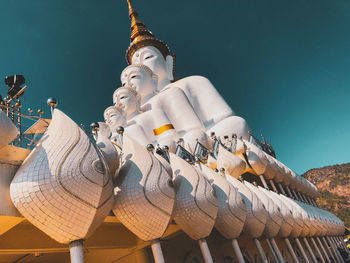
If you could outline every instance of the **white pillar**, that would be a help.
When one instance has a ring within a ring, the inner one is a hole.
[[[304,249],[301,244],[298,238],[295,238],[295,240],[299,250],[301,253],[304,259],[305,263],[310,263],[310,262],[306,254]]]
[[[269,239],[267,237],[266,241],[271,252],[275,262],[278,263],[279,263],[279,261],[277,257],[276,252],[275,252]]]
[[[286,196],[286,193],[281,183],[278,183],[280,189],[282,194]]]
[[[269,190],[269,188],[263,175],[259,175],[259,177],[265,189]]]
[[[290,254],[292,256],[294,263],[299,263],[299,261],[291,244],[288,238],[285,238],[284,240],[286,244]]]
[[[331,256],[334,261],[336,261],[336,259],[333,253],[331,248],[328,244],[325,238],[326,237],[321,237],[321,239],[323,242],[323,243],[326,247],[328,251],[330,256]]]
[[[270,179],[270,183],[272,187],[274,192],[278,193],[278,191],[274,183],[273,179]]]
[[[256,246],[258,250],[260,257],[262,261],[262,262],[267,263],[268,263],[268,261],[266,257],[265,253],[261,245],[259,240],[256,238],[253,239]]]
[[[155,262],[156,263],[165,263],[164,257],[162,251],[161,245],[159,240],[158,239],[151,241],[151,247]]]
[[[306,238],[307,237],[303,237],[304,242],[310,254],[312,259],[314,262],[314,263],[318,263],[316,258]]]
[[[323,262],[321,263],[326,263],[316,243],[313,237],[310,238],[310,239],[314,248],[316,249],[316,251],[319,256],[321,261]]]
[[[232,245],[236,256],[239,263],[245,263],[244,258],[241,252],[237,239],[232,239]]]
[[[198,240],[199,244],[202,254],[203,258],[205,262],[206,263],[213,263],[212,257],[207,243],[205,239],[203,238]]]
[[[330,245],[330,246],[332,249],[334,253],[334,256],[338,259],[338,263],[339,262],[345,263],[344,262],[341,257],[340,257],[336,248],[331,239],[327,236],[324,238],[326,238]]]
[[[71,263],[84,263],[84,259],[83,244],[83,240],[75,240],[77,241],[73,241],[69,244],[70,252]]]
[[[315,238],[321,248],[322,251],[324,256],[325,256],[327,262],[331,263],[330,258],[329,259],[328,254],[325,249],[324,246],[319,238],[320,237],[317,237]]]
[[[276,243],[274,238],[271,238],[270,240],[275,251],[280,262],[283,263],[284,263],[284,260],[278,247]]]

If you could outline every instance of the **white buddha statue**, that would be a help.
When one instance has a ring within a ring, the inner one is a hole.
[[[217,91],[208,79],[200,76],[193,76],[184,78],[174,82],[174,72],[175,64],[174,55],[163,41],[156,39],[154,36],[139,19],[136,11],[129,0],[128,0],[129,10],[129,14],[132,21],[131,28],[131,43],[126,53],[126,57],[129,64],[142,64],[148,66],[157,77],[158,84],[157,88],[161,93],[151,99],[154,101],[147,101],[153,106],[159,100],[164,100],[164,97],[160,96],[163,92],[167,92],[168,102],[171,98],[171,103],[175,105],[182,102],[175,98],[173,94],[178,88],[182,90],[191,104],[196,114],[203,124],[208,135],[213,131],[219,136],[236,134],[238,138],[249,139],[249,128],[245,120],[241,117],[235,116],[233,111]],[[184,112],[179,106],[177,108],[181,116]]]
[[[149,115],[150,114],[155,114],[164,117],[157,117],[157,123],[165,123],[164,125],[158,126],[153,122],[156,126],[153,129],[153,133],[161,133],[166,131],[169,129],[175,129],[177,135],[183,136],[184,142],[184,146],[193,153],[197,138],[205,147],[210,147],[211,143],[205,131],[205,127],[196,114],[191,104],[182,90],[174,86],[171,90],[165,90],[158,94],[157,85],[157,78],[147,66],[140,64],[132,64],[124,69],[121,75],[121,81],[123,86],[130,87],[140,95],[140,101],[147,101],[141,107],[144,112],[143,116],[136,117],[139,119]],[[116,104],[116,93],[114,93],[113,99]],[[148,131],[152,133],[152,129]],[[159,132],[155,131],[156,128]]]
[[[140,95],[132,88],[125,86],[115,90],[114,96],[117,106],[121,108],[125,114],[126,120],[126,124],[125,132],[130,137],[137,141],[140,144],[145,146],[151,143],[163,146],[167,145],[171,151],[175,151],[176,141],[179,137],[164,111],[156,108],[142,113],[140,106]]]

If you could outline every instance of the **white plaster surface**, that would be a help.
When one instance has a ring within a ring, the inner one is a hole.
[[[35,226],[60,243],[68,243],[74,240],[83,239],[91,235],[94,231],[103,221],[110,211],[113,203],[113,189],[111,176],[102,154],[92,140],[67,116],[55,108],[52,120],[47,130],[37,145],[23,163],[17,172],[11,184],[10,189],[11,198],[14,204],[23,216]]]

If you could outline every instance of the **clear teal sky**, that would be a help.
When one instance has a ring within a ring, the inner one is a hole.
[[[259,0],[253,1],[239,0],[179,0],[175,1],[155,0],[133,0],[141,18],[157,37],[167,42],[171,49],[177,53],[177,75],[181,77],[192,75],[202,75],[209,78],[238,115],[242,116],[248,121],[255,135],[264,134],[274,147],[279,159],[300,174],[311,168],[350,161],[350,117],[350,0]],[[59,100],[59,107],[77,122],[86,124],[102,120],[103,109],[112,104],[112,93],[119,84],[119,74],[126,65],[125,51],[129,43],[129,22],[125,0],[1,0],[0,17],[0,79],[10,74],[20,73],[25,75],[29,89],[25,96],[24,107],[43,108],[49,113],[45,100],[52,95]],[[5,94],[5,88],[1,88],[0,93]]]

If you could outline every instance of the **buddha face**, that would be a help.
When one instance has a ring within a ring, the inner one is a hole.
[[[132,65],[128,67],[122,72],[121,77],[122,86],[128,86],[134,89],[138,93],[140,94],[141,98],[143,98],[149,94],[153,94],[156,90],[157,84],[157,78],[149,69],[149,72],[142,68],[137,66],[132,66]]]
[[[112,131],[113,129],[111,128],[115,128],[124,124],[124,117],[120,110],[114,107],[110,107],[105,110],[104,115],[105,123],[108,124],[111,129]]]
[[[140,110],[139,99],[136,94],[130,90],[126,88],[120,88],[115,92],[116,102],[118,107],[128,116],[133,113],[135,112],[139,112]]]
[[[142,64],[148,66],[152,71],[152,72],[158,76],[158,80],[162,81],[162,80],[166,79],[170,81],[173,80],[173,56],[168,55],[165,60],[161,53],[158,49],[152,46],[147,46],[139,49],[133,54],[132,59],[132,64]]]

